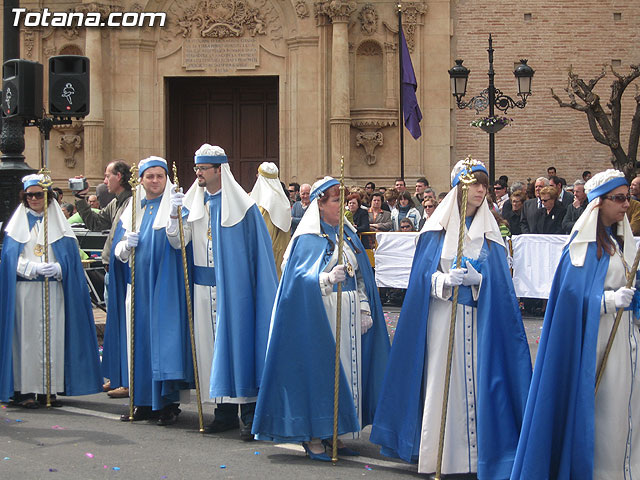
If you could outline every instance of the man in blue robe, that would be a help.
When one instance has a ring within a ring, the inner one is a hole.
[[[217,404],[214,421],[205,429],[210,434],[238,428],[238,403],[242,422],[240,434],[243,440],[252,440],[251,429],[265,358],[271,313],[278,282],[269,234],[257,205],[235,180],[229,167],[227,156],[222,148],[205,144],[195,154],[196,181],[184,196],[178,192],[172,192],[172,208],[184,205],[184,239],[192,251],[194,324],[198,367],[201,384],[210,386],[201,390],[201,401],[212,401]],[[171,215],[166,235],[174,248],[180,248],[177,215]]]
[[[175,423],[180,412],[179,403],[180,390],[189,389],[193,376],[181,253],[172,248],[167,240],[165,229],[170,212],[169,191],[173,186],[167,179],[167,165],[164,159],[152,156],[139,162],[139,172],[141,180],[135,205],[131,202],[120,218],[125,233],[114,249],[114,256],[121,262],[129,262],[131,253],[135,248],[135,277],[134,350],[133,355],[134,375],[133,401],[135,406],[133,420],[158,419],[158,425],[170,425]],[[120,363],[126,363],[129,340],[118,342]],[[126,315],[130,315],[131,289],[130,285],[127,292]],[[136,227],[132,228],[132,207],[136,208]],[[130,421],[129,413],[121,415],[121,420]],[[131,330],[131,319],[127,318],[127,331]]]

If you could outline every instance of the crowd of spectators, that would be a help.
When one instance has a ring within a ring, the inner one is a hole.
[[[584,189],[585,182],[592,176],[589,171],[583,172],[582,177],[568,185],[566,180],[558,175],[555,167],[551,166],[547,169],[547,175],[533,180],[529,178],[524,182],[517,181],[510,183],[508,176],[502,176],[489,187],[487,197],[492,211],[505,237],[522,234],[569,234],[588,203]],[[347,186],[346,205],[346,215],[364,239],[365,247],[373,246],[373,233],[393,231],[397,232],[420,231],[448,191],[436,192],[424,176],[415,182],[415,190],[410,192],[403,178],[396,179],[392,187],[377,187],[371,180],[363,186]],[[310,202],[307,184],[289,183],[289,191],[292,203],[293,231]],[[634,235],[640,235],[640,175],[631,182],[628,215]]]

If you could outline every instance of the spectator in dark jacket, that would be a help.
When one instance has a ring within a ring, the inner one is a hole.
[[[503,209],[502,217],[509,222],[509,229],[512,235],[518,235],[522,233],[521,226],[522,215],[524,210],[523,206],[526,198],[525,192],[521,190],[516,190],[510,197],[510,209]]]
[[[543,234],[563,234],[562,222],[566,212],[566,208],[558,201],[558,193],[556,188],[550,186],[542,189],[539,195],[543,208],[536,210],[533,222],[533,231],[530,233]]]
[[[586,194],[584,190],[585,180],[577,180],[574,184],[574,200],[571,205],[569,205],[562,224],[564,233],[570,233],[575,223],[586,208],[588,202]]]
[[[347,218],[351,221],[352,220],[353,225],[356,229],[358,234],[370,231],[370,227],[368,211],[361,207],[361,198],[359,193],[353,193],[347,196],[347,208],[351,215],[347,214]],[[367,235],[361,235],[362,242],[365,248],[369,248],[369,239]]]

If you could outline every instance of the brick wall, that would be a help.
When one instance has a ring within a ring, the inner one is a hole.
[[[564,100],[568,100],[565,91],[569,66],[587,82],[601,72],[602,64],[620,61],[616,71],[625,74],[630,73],[629,64],[640,64],[640,49],[638,45],[640,34],[640,2],[599,0],[576,1],[572,0],[546,1],[541,0],[488,2],[484,0],[460,0],[452,4],[454,35],[452,42],[452,59],[462,58],[471,72],[467,89],[467,100],[488,86],[488,34],[493,34],[495,85],[504,93],[516,99],[517,87],[513,73],[514,65],[521,58],[527,58],[535,72],[531,96],[525,109],[510,109],[508,115],[515,121],[496,135],[496,177],[505,174],[513,181],[546,175],[547,166],[554,165],[561,176],[571,183],[585,170],[596,172],[610,167],[610,149],[594,140],[589,130],[585,114],[568,108],[560,108],[549,92],[551,88]],[[488,134],[468,124],[477,117],[474,109],[461,111],[456,108],[454,112],[453,152],[452,161],[470,155],[488,162]],[[621,125],[622,146],[627,150],[630,121],[635,108],[635,85],[640,86],[640,79],[636,79],[623,96],[623,119]],[[608,100],[613,76],[610,71],[599,83],[597,91],[604,106]],[[488,115],[488,109],[479,115]]]

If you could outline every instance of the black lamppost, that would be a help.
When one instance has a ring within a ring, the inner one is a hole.
[[[466,95],[466,88],[470,70],[462,65],[463,60],[459,59],[455,61],[456,63],[448,72],[450,76],[452,91],[459,109],[475,109],[477,113],[489,107],[489,117],[494,117],[496,108],[505,113],[510,108],[525,108],[526,100],[531,93],[531,84],[534,71],[527,63],[527,59],[522,59],[514,71],[518,86],[518,96],[522,99],[516,101],[501,92],[494,84],[493,54],[492,37],[490,33],[488,50],[489,62],[489,86],[478,95],[474,96],[466,103],[461,100]],[[492,186],[495,180],[495,141],[494,134],[505,125],[499,123],[483,129],[489,133],[489,181]]]

